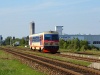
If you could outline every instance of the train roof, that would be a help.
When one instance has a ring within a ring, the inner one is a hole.
[[[58,34],[58,32],[56,31],[47,31],[43,32],[35,34],[29,35],[30,36],[34,36],[44,34]]]

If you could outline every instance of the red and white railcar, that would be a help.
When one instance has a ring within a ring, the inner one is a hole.
[[[54,31],[46,31],[48,32],[44,32],[37,34],[33,34],[29,36],[29,44],[31,49],[37,50],[41,51],[46,52],[56,53],[59,49],[59,37],[58,32]]]

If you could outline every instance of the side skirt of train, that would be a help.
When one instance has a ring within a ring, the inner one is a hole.
[[[58,49],[59,51],[59,46],[47,46],[41,47],[35,46],[31,46],[31,50],[35,50],[33,51],[37,50],[41,52],[42,52],[49,53],[47,52],[53,53],[57,53]]]

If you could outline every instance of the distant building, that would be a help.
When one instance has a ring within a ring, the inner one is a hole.
[[[31,22],[30,27],[30,35],[35,34],[35,23],[33,22]]]
[[[0,35],[0,46],[2,43],[3,38],[2,35]]]
[[[2,39],[2,35],[0,35],[0,42]]]
[[[61,39],[68,40],[70,39],[71,40],[75,38],[78,38],[80,40],[84,40],[88,41],[89,46],[90,45],[93,45],[100,48],[100,35],[59,35],[60,40]]]
[[[67,34],[63,35],[62,32],[63,29],[61,28],[64,26],[56,26],[55,29],[55,31],[58,31],[59,35],[60,40],[61,39],[68,40],[70,39],[71,40],[75,38],[78,38],[80,40],[84,40],[88,41],[89,46],[90,45],[93,45],[100,48],[100,35],[80,35],[82,34],[74,35],[68,35],[70,34],[65,35]]]
[[[64,26],[55,26],[55,31],[56,31],[60,34],[58,35],[62,35],[62,29],[63,31],[62,27]]]

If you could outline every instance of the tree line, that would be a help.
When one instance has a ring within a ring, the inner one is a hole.
[[[9,36],[6,38],[4,38],[6,39],[2,41],[2,45],[12,45],[16,43],[14,42],[19,42],[21,47],[22,46],[28,45],[29,40],[29,36],[21,38],[17,38]]]
[[[82,51],[95,49],[98,50],[100,49],[92,45],[91,46],[87,43],[89,42],[85,40],[80,40],[77,38],[75,38],[71,40],[70,39],[65,41],[66,40],[60,39],[59,46],[61,49],[65,49],[69,51]]]
[[[91,46],[87,43],[89,42],[85,40],[79,40],[78,38],[74,38],[72,39],[66,40],[60,39],[59,44],[60,49],[66,49],[68,51],[82,51],[95,49],[98,50],[100,49],[92,45]],[[20,43],[20,47],[21,46],[29,45],[29,36],[28,36],[21,38],[17,38],[9,36],[6,38],[5,39],[2,43],[2,45],[12,45],[16,42],[18,41]]]

